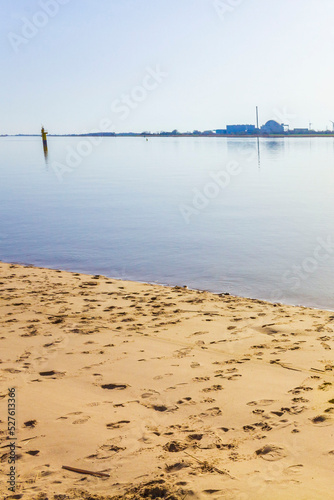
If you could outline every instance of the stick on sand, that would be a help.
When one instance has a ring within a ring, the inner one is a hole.
[[[110,477],[110,475],[106,474],[106,473],[90,471],[88,470],[76,468],[68,466],[62,466],[62,469],[65,469],[74,472],[82,474],[86,474],[98,477]]]

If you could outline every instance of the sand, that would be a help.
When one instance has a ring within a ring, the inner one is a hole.
[[[0,454],[1,459],[0,492],[4,498],[64,500],[71,499],[128,499],[132,498],[262,500],[295,499],[333,499],[334,438],[333,433],[334,396],[333,383],[334,312],[288,306],[226,295],[117,280],[110,278],[0,263],[1,310],[0,353],[1,386],[0,393],[1,417]],[[16,388],[16,492],[8,491],[10,444],[7,427],[8,388]],[[105,474],[99,477],[66,470],[63,465]]]

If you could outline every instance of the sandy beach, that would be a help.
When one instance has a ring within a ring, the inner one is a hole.
[[[333,383],[334,312],[290,306],[220,294],[131,282],[54,270],[0,263],[1,311],[0,353],[1,387],[0,393],[1,415],[0,455],[2,464],[0,490],[4,498],[35,500],[162,498],[172,500],[222,499],[235,500],[302,500],[333,499],[334,438],[333,433],[334,396]],[[16,439],[15,492],[8,491],[9,462],[12,438],[8,433],[8,388],[15,388],[15,435]],[[64,467],[87,471],[82,474]]]

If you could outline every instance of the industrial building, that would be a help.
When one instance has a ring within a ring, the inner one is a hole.
[[[216,129],[214,132],[218,135],[264,135],[262,136],[271,135],[278,135],[285,134],[284,124],[280,124],[274,120],[269,120],[263,125],[259,128],[254,125],[249,124],[245,124],[227,125],[225,129]],[[296,129],[293,133],[301,133],[304,129]]]
[[[255,125],[252,125],[246,124],[244,125],[227,125],[226,128],[226,133],[229,134],[254,134],[255,132]]]
[[[284,128],[283,124],[280,124],[274,120],[268,120],[265,125],[261,126],[260,132],[262,133],[260,134],[283,134],[284,132]]]

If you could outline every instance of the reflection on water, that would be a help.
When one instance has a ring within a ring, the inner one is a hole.
[[[42,125],[41,131],[41,135],[42,139],[43,147],[45,161],[47,164],[48,160],[48,153],[47,136],[48,132],[45,130],[43,126]]]
[[[288,139],[282,139],[279,138],[275,139],[266,139],[261,142],[261,145],[265,148],[271,151],[276,152],[281,152],[282,148],[283,150],[285,146],[285,141]]]
[[[297,139],[247,138],[149,138],[107,138],[93,142],[90,138],[48,138],[49,148],[41,153],[41,138],[9,138],[0,138],[0,259],[137,280],[183,285],[196,288],[334,309],[334,155],[332,138]],[[183,216],[183,209],[188,210],[188,219]]]
[[[276,138],[268,138],[268,139],[256,137],[257,138],[243,138],[237,137],[235,138],[226,138],[227,147],[230,155],[232,155],[236,153],[242,157],[247,158],[253,158],[257,157],[257,162],[259,167],[261,164],[261,149],[267,150],[271,155],[275,155],[278,157],[283,154],[283,150],[285,147],[285,141],[288,139]]]
[[[44,144],[43,142],[43,149],[45,162],[48,163],[48,148],[47,144]]]

